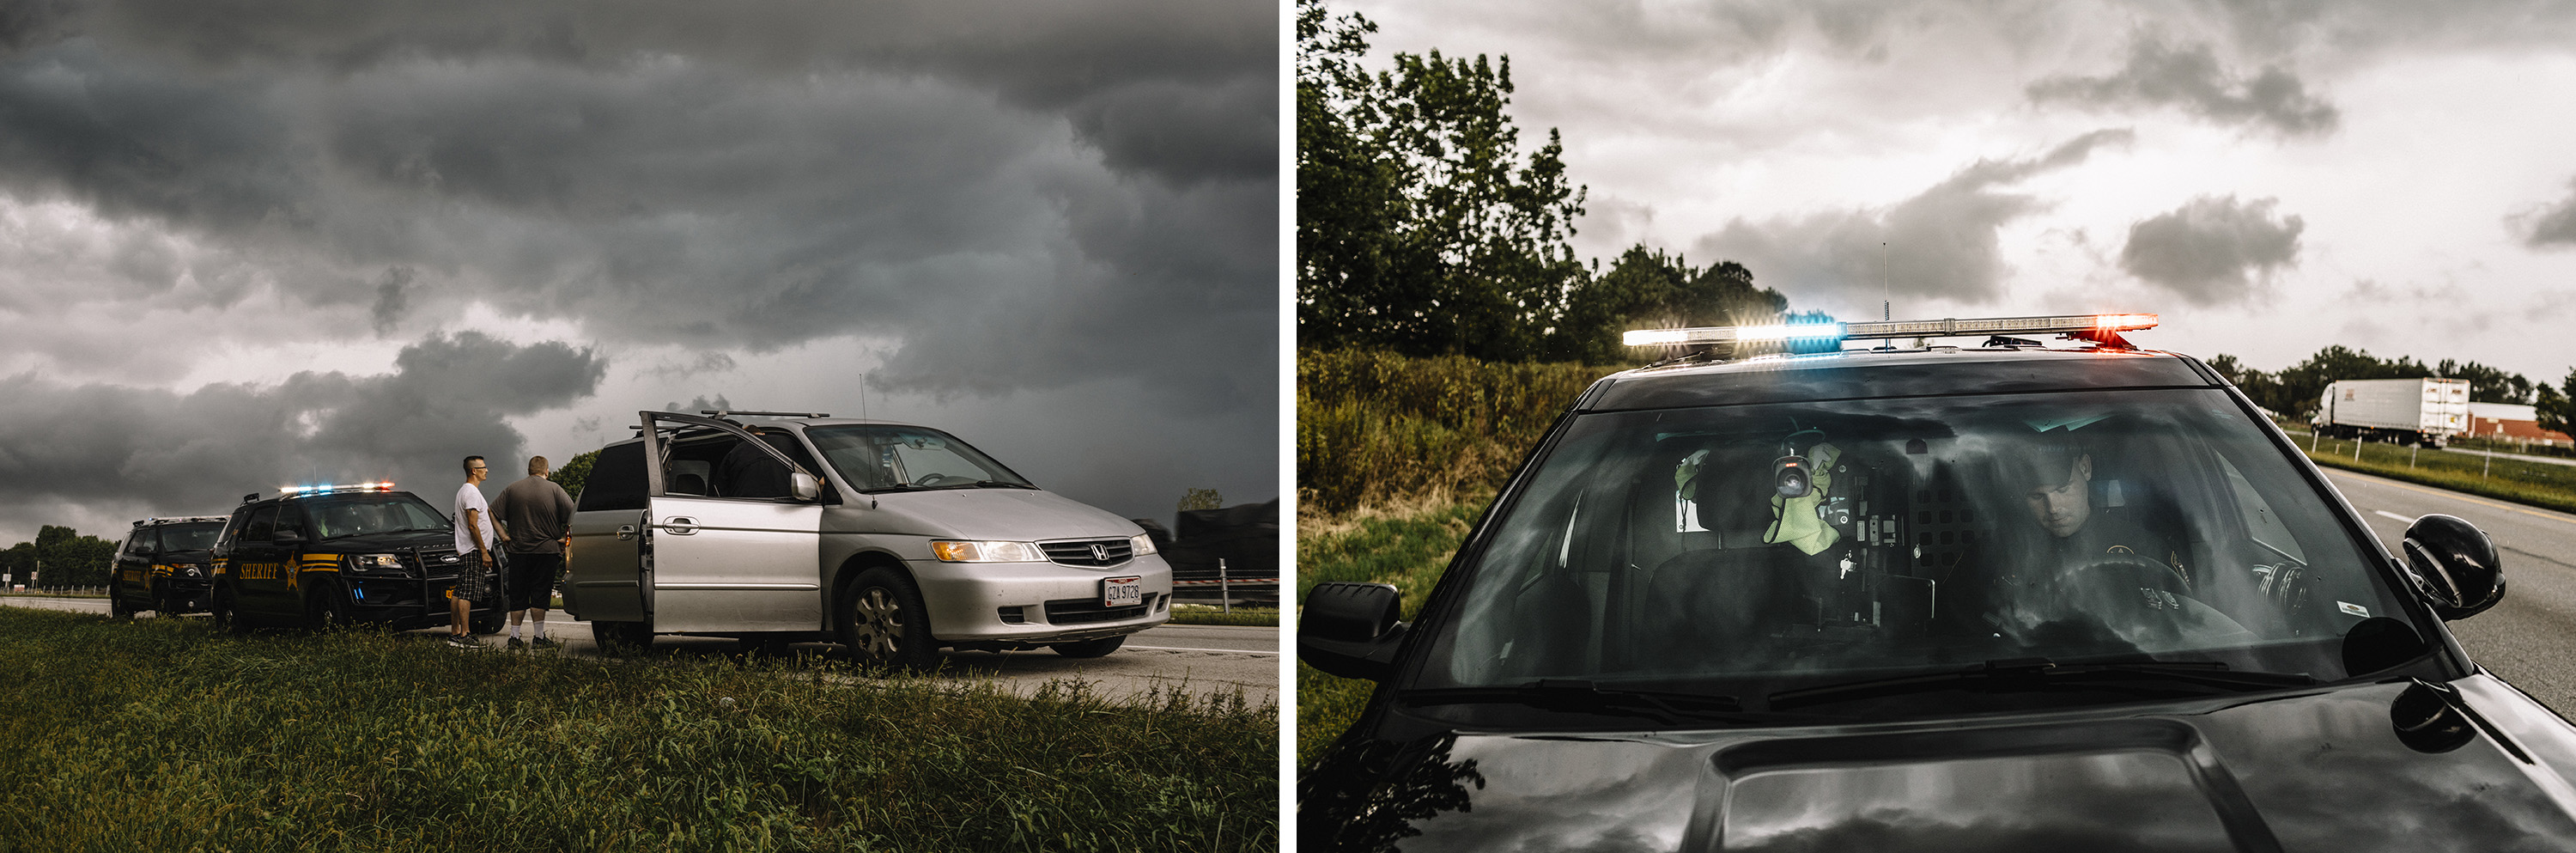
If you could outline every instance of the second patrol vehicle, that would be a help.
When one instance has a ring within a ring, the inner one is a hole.
[[[429,504],[387,481],[344,485],[290,487],[265,500],[252,495],[231,516],[214,548],[215,576],[211,609],[218,624],[238,630],[253,626],[325,627],[347,623],[374,623],[405,630],[451,624],[449,595],[462,573],[474,565],[456,554],[452,522]],[[506,611],[503,602],[474,602],[471,627],[480,634],[496,632]]]
[[[149,609],[163,616],[205,611],[209,605],[212,575],[212,549],[227,517],[217,515],[137,519],[127,539],[120,544],[110,585],[111,614],[121,617]]]

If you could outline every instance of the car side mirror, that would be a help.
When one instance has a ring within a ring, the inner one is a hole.
[[[293,544],[305,542],[305,538],[301,532],[288,530],[290,531],[278,531],[273,533],[271,542],[279,544]]]
[[[1401,604],[1397,588],[1388,584],[1334,582],[1317,585],[1307,594],[1298,617],[1297,642],[1299,659],[1321,671],[1341,677],[1378,681],[1392,675],[1394,656],[1408,625],[1399,620]]]
[[[790,473],[791,485],[790,491],[794,498],[801,502],[810,502],[816,500],[820,492],[820,486],[814,474],[800,471]]]
[[[2407,530],[2402,541],[2408,567],[2420,594],[2439,617],[2447,621],[2467,618],[2488,609],[2500,600],[2506,587],[2497,550],[2488,536],[2469,522],[2454,516],[2436,514],[2420,517]]]

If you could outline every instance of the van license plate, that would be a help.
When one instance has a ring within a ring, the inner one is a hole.
[[[1107,608],[1130,607],[1143,605],[1141,576],[1103,578],[1101,589],[1102,607]]]

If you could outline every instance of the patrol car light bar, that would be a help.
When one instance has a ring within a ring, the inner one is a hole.
[[[1947,337],[2007,334],[2095,334],[2148,329],[2158,326],[2158,314],[2101,314],[1989,318],[1789,324],[1783,325],[1635,330],[1624,333],[1623,342],[1629,346],[1645,346],[1815,339],[1878,339]]]
[[[319,494],[343,491],[392,491],[394,484],[390,481],[351,484],[304,486],[283,486],[279,489],[282,494]]]

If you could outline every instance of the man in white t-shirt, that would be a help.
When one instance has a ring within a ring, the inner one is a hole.
[[[455,546],[460,557],[465,558],[450,596],[451,624],[450,642],[459,646],[480,647],[470,634],[470,611],[473,602],[486,602],[498,592],[490,580],[495,567],[493,554],[499,543],[494,529],[489,506],[478,485],[490,476],[483,456],[465,456],[463,463],[466,478],[454,497]]]

